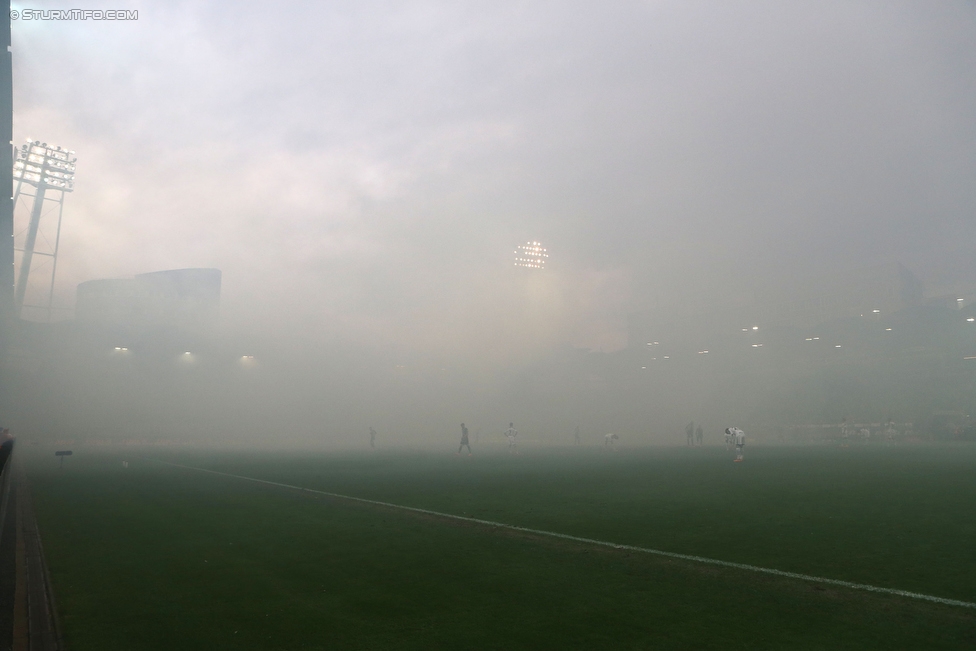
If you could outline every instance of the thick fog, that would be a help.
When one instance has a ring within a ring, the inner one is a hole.
[[[65,201],[54,304],[70,308],[81,282],[188,266],[222,270],[220,322],[201,340],[196,369],[138,361],[74,352],[46,358],[25,396],[44,435],[252,441],[267,434],[280,441],[360,444],[372,424],[385,444],[451,439],[462,420],[496,436],[514,419],[538,440],[568,441],[578,423],[592,436],[619,430],[636,442],[675,441],[688,419],[704,420],[713,434],[736,421],[745,427],[863,419],[917,421],[936,410],[968,410],[967,397],[933,396],[930,370],[913,380],[881,350],[859,366],[817,367],[799,374],[787,360],[760,365],[729,355],[720,368],[642,377],[648,363],[635,351],[630,317],[703,313],[816,284],[820,278],[901,263],[925,283],[930,294],[976,283],[976,6],[966,2],[633,2],[629,3],[195,2],[117,3],[138,12],[138,21],[13,21],[15,143],[29,136],[78,151],[77,189]],[[514,247],[527,241],[543,242],[550,256],[544,271],[514,267]],[[964,394],[973,374],[943,366],[932,372]],[[959,333],[932,345],[962,359],[968,339]],[[216,363],[254,354],[253,369]],[[36,2],[33,9],[74,8],[71,2]],[[66,327],[50,337],[77,337]]]

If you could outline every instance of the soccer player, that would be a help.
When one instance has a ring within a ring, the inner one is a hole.
[[[605,447],[608,446],[613,447],[614,441],[619,439],[619,435],[612,433],[607,433],[605,436]]]
[[[703,446],[703,429],[700,424],[699,424],[696,430],[696,434],[697,446]]]
[[[734,439],[734,435],[732,432],[732,428],[727,428],[724,430],[725,436],[725,442],[727,450],[731,449]]]
[[[685,428],[687,445],[692,447],[694,444],[694,424],[692,420]]]
[[[745,442],[745,436],[744,431],[738,428],[732,428],[735,436],[735,444],[737,456],[735,461],[740,463],[743,459],[743,454]]]
[[[375,449],[375,444],[376,432],[372,426],[369,427],[370,439],[370,444],[372,449]]]
[[[463,422],[461,425],[461,439],[457,455],[460,455],[463,447],[467,446],[469,453],[468,457],[472,456],[472,451],[469,442],[468,430]]]
[[[508,430],[504,433],[508,440],[509,444],[508,449],[509,453],[518,454],[517,447],[517,437],[518,431],[514,428],[514,424],[510,422]]]

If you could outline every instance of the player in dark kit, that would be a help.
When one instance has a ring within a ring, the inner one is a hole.
[[[472,451],[470,447],[468,430],[463,422],[461,424],[461,439],[459,447],[457,454],[460,455],[463,447],[467,446],[469,454],[468,456],[472,456]]]

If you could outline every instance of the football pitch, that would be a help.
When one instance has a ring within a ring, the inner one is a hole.
[[[79,449],[60,471],[53,458],[34,451],[25,461],[68,649],[594,648],[809,648],[814,649],[975,648],[976,610],[589,544],[287,489],[169,465],[177,464],[415,508],[591,539],[976,602],[976,446],[887,446],[754,448],[740,465],[722,448],[645,448],[610,452],[594,448],[529,448],[516,458],[490,448],[462,458],[448,452],[300,453]]]

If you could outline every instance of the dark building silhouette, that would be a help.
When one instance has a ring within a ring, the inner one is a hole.
[[[162,327],[191,331],[209,329],[216,321],[219,310],[221,283],[221,270],[209,268],[190,268],[144,273],[128,279],[103,279],[87,281],[78,285],[75,315],[79,324],[114,328],[149,329]]]

